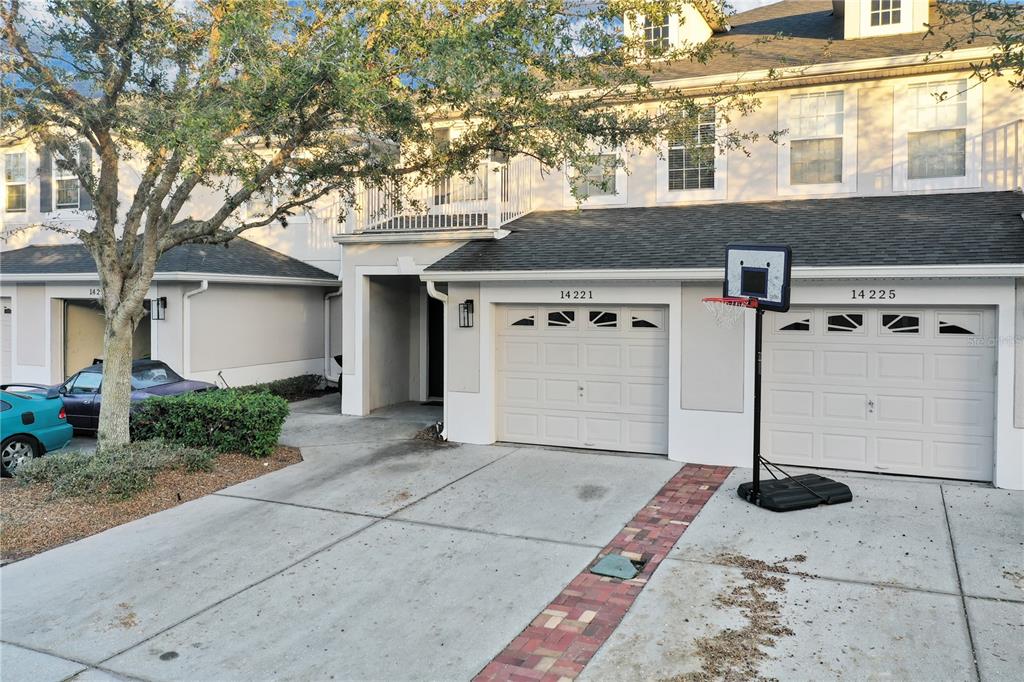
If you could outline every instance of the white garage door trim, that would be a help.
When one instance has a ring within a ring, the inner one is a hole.
[[[668,354],[667,307],[649,306],[500,305],[497,316],[497,407],[498,439],[504,441],[663,454],[668,449]]]
[[[994,455],[996,351],[983,340],[995,336],[995,309],[977,308],[819,306],[798,308],[766,317],[762,438],[767,459],[785,464],[988,481],[992,480]]]

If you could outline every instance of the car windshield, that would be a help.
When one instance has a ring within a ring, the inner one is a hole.
[[[175,373],[169,368],[163,365],[154,365],[134,369],[132,375],[132,380],[133,388],[138,389],[145,389],[151,387],[182,381],[182,378]]]

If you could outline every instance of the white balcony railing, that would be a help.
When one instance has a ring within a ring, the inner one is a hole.
[[[354,206],[333,205],[317,212],[320,220],[333,222],[343,234],[382,234],[415,231],[432,231],[478,229],[496,229],[532,210],[532,183],[538,172],[537,164],[533,158],[521,157],[506,163],[487,161],[480,164],[475,173],[434,183],[419,183],[414,180],[404,183],[400,194],[392,187],[360,187]]]

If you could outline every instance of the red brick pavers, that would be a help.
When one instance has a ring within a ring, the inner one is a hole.
[[[731,468],[687,464],[653,497],[594,559],[522,632],[475,677],[475,681],[557,681],[574,679],[616,628],[651,576],[679,538],[730,472]],[[608,553],[618,553],[632,560],[644,560],[648,563],[634,579],[625,581],[591,574],[589,568]]]

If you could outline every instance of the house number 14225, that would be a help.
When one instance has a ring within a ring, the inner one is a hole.
[[[561,290],[560,295],[561,300],[576,300],[593,299],[593,294],[591,290]]]
[[[881,300],[892,300],[896,298],[896,289],[852,289],[852,299]]]

